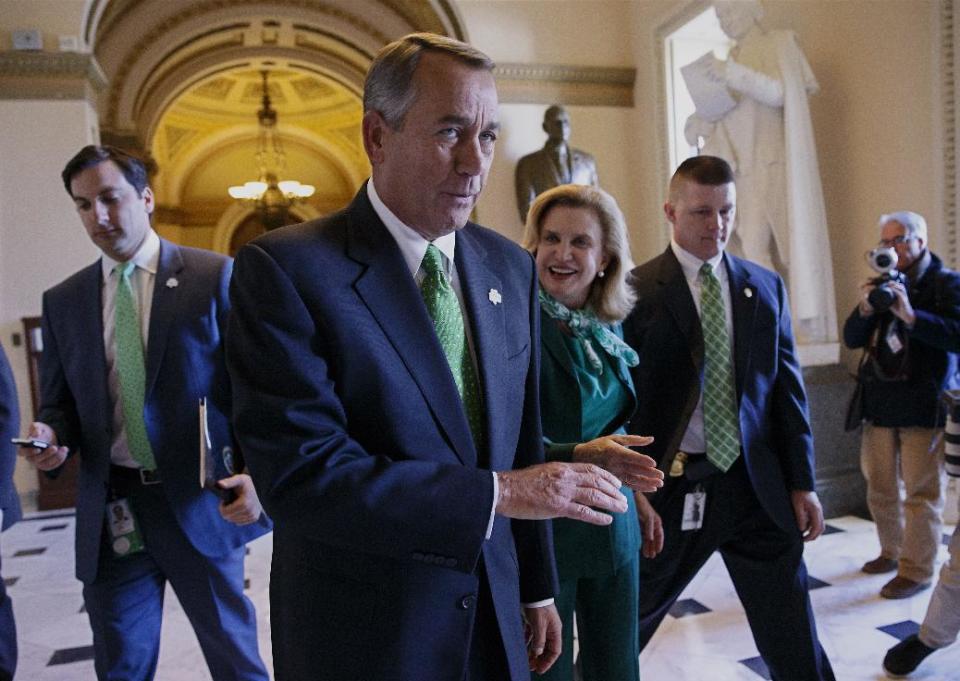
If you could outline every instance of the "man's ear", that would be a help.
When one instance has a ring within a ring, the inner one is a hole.
[[[155,198],[151,188],[148,186],[144,188],[141,197],[144,201],[145,208],[148,215],[152,215],[155,208]]]
[[[666,201],[663,207],[664,212],[667,219],[671,224],[675,224],[676,214],[676,210],[670,201]]]
[[[384,156],[383,146],[384,140],[384,136],[389,133],[387,123],[381,114],[376,111],[369,111],[363,116],[362,123],[362,137],[365,150],[371,165],[378,165],[383,162]]]

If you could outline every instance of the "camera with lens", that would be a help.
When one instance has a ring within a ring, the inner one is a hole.
[[[877,247],[866,254],[867,260],[870,267],[880,275],[870,281],[876,286],[868,295],[868,302],[878,313],[888,310],[895,300],[896,295],[889,285],[894,281],[905,285],[907,281],[905,275],[897,270],[898,257],[894,247]]]

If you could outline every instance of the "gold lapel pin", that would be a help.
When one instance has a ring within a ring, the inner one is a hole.
[[[171,289],[176,288],[179,284],[178,280],[174,277],[170,277],[165,283],[166,287]]]
[[[491,303],[495,305],[501,304],[502,300],[502,297],[499,291],[496,289],[491,288],[488,293],[488,298]]]

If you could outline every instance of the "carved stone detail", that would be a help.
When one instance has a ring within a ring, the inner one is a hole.
[[[960,57],[956,48],[957,33],[960,28],[956,23],[954,8],[955,0],[941,0],[939,21],[940,37],[940,53],[941,125],[943,176],[943,205],[944,247],[940,249],[945,261],[955,268],[960,264],[960,252],[957,220],[958,196],[957,139],[960,132],[957,111],[957,78],[960,73],[957,62]]]
[[[107,86],[107,79],[93,55],[68,52],[55,53],[51,52],[0,51],[0,99],[84,99],[95,102],[96,93]]]
[[[499,63],[494,72],[497,82],[500,101],[504,103],[520,103],[588,105],[633,107],[636,69],[629,67],[603,67],[542,64]]]

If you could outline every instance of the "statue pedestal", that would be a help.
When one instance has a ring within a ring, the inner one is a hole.
[[[800,361],[807,392],[816,454],[816,477],[817,491],[823,505],[826,518],[854,514],[869,518],[866,506],[866,487],[859,465],[860,429],[848,433],[843,429],[848,402],[854,386],[854,381],[845,367],[835,362],[813,365]],[[799,345],[801,360],[805,355],[803,348],[808,346]],[[838,356],[839,344],[825,344],[833,345]],[[817,350],[809,354],[817,355],[821,351]]]
[[[839,363],[840,351],[840,342],[830,342],[828,343],[797,343],[796,349],[800,365],[805,368],[815,366],[833,365]]]

